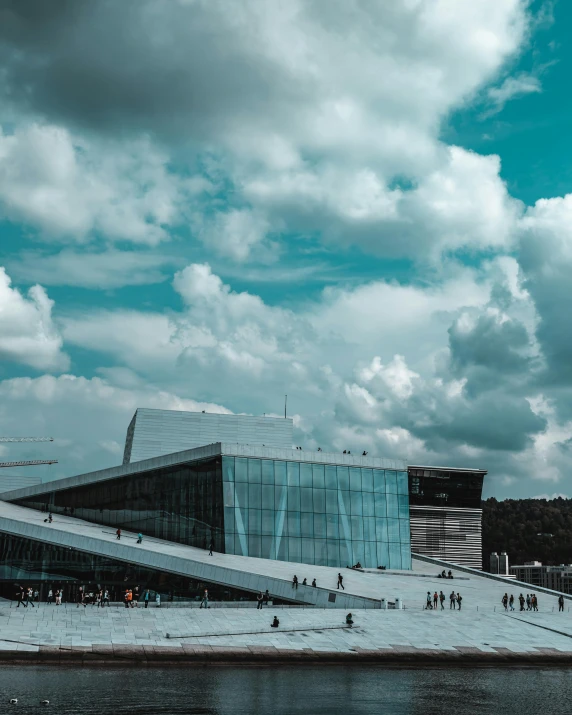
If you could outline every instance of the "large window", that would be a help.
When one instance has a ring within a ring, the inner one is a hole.
[[[364,567],[411,568],[408,487],[407,473],[403,471],[371,469],[248,458],[223,457],[223,489],[225,496],[224,523],[225,549],[228,553],[277,559],[340,567],[361,563]],[[249,482],[247,490],[243,482],[247,478]]]

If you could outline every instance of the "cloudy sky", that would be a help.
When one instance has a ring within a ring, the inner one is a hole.
[[[565,2],[509,0],[239,0],[0,0],[0,435],[54,435],[54,445],[3,447],[5,459],[56,455],[61,463],[42,472],[47,479],[119,464],[127,425],[136,406],[281,415],[285,392],[295,421],[295,443],[306,448],[349,449],[421,463],[488,468],[487,496],[571,495],[572,407],[572,153],[570,78],[572,10]]]

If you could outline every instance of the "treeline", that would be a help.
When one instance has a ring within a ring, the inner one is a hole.
[[[515,565],[534,560],[540,561],[546,565],[572,564],[572,499],[559,498],[554,500],[530,499],[497,501],[494,497],[482,502],[483,510],[483,569],[488,570],[490,553],[495,552],[508,551],[509,565]]]

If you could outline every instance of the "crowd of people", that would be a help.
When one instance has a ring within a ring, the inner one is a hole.
[[[427,591],[425,610],[437,610],[440,603],[441,610],[445,610],[445,603],[447,599],[442,589],[438,594],[436,590],[432,595],[430,591]],[[449,604],[450,610],[461,610],[463,598],[459,592],[452,591],[449,597]]]

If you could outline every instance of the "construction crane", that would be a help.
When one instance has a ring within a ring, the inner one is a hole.
[[[0,462],[0,468],[6,468],[24,466],[32,466],[57,464],[58,460],[51,459],[49,460],[25,460],[5,462]],[[0,443],[43,442],[54,441],[52,437],[0,437]]]

